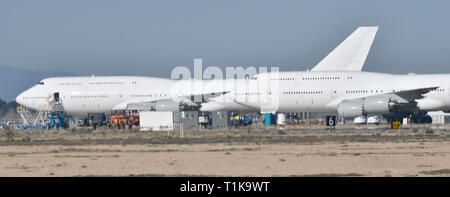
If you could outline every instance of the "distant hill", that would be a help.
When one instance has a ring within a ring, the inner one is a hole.
[[[72,76],[76,75],[72,73],[58,72],[37,71],[27,70],[11,66],[4,65],[0,65],[0,99],[8,101],[16,100],[15,99],[20,93],[29,88],[44,78],[50,77],[65,76]]]

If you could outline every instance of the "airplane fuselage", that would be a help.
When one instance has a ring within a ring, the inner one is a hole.
[[[450,110],[450,75],[446,74],[408,75],[397,75],[367,72],[340,72],[326,71],[324,72],[280,72],[275,75],[258,75],[256,79],[238,80],[233,79],[225,80],[205,80],[201,82],[192,80],[175,80],[159,78],[123,76],[97,77],[68,77],[48,78],[19,95],[16,100],[20,104],[32,109],[38,110],[49,103],[49,99],[53,93],[59,92],[61,101],[67,113],[83,115],[89,113],[107,113],[113,110],[126,110],[127,104],[134,103],[154,101],[214,92],[226,92],[225,94],[213,98],[202,106],[204,111],[230,110],[253,111],[304,112],[324,112],[335,113],[340,100],[358,98],[400,91],[431,87],[438,87],[437,89],[425,94],[425,98],[417,100],[418,106],[421,110],[427,111],[442,110]],[[192,85],[196,83],[203,83],[199,86]],[[261,88],[261,84],[265,84],[266,88]]]

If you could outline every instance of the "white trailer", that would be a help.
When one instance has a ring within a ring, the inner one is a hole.
[[[140,130],[143,131],[151,130],[156,131],[164,131],[173,130],[174,127],[173,112],[161,112],[151,111],[147,111],[145,112],[140,112],[139,114]]]
[[[431,111],[427,113],[429,114],[427,115],[431,116],[432,120],[432,124],[446,124],[450,123],[450,113],[445,113],[442,111]]]
[[[381,122],[382,116],[378,115],[373,115],[371,116],[367,116],[367,124],[380,124]]]
[[[282,113],[278,113],[277,116],[277,124],[280,125],[286,125],[286,114]]]
[[[354,119],[354,124],[367,124],[367,117],[365,116],[359,116],[355,118]]]

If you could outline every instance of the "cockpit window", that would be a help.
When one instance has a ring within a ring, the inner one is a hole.
[[[36,84],[43,85],[44,85],[44,82],[42,81],[41,81]]]

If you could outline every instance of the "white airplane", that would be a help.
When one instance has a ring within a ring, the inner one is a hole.
[[[401,118],[411,115],[420,122],[429,119],[425,112],[439,110],[450,111],[450,75],[439,74],[435,75],[394,75],[361,71],[377,31],[379,27],[360,27],[310,71],[302,72],[292,72],[260,73],[249,79],[205,80],[175,80],[159,78],[126,76],[93,77],[61,77],[44,79],[36,85],[22,93],[16,99],[17,103],[32,109],[38,110],[47,105],[56,97],[60,99],[67,114],[84,115],[88,113],[108,113],[114,110],[144,110],[167,111],[190,110],[212,111],[229,110],[271,112],[322,112],[336,114],[342,117],[347,118],[373,114],[383,114],[392,120]]]

